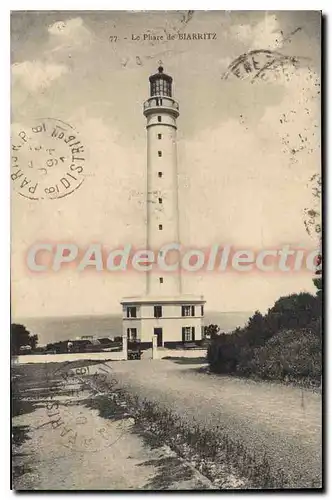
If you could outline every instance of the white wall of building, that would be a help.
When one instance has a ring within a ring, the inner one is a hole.
[[[137,338],[143,342],[151,342],[155,328],[162,328],[162,333],[163,343],[168,342],[182,342],[182,327],[195,327],[194,336],[194,340],[199,342],[203,337],[202,329],[204,324],[201,307],[203,303],[197,304],[183,304],[179,302],[175,303],[156,303],[149,303],[137,304],[136,309],[137,318],[127,318],[127,305],[123,309],[123,333],[127,333],[128,329],[135,328],[137,332]],[[182,316],[182,305],[189,306],[191,315],[191,307],[194,307],[195,316]],[[154,306],[162,306],[162,315],[159,319],[154,317]],[[130,308],[134,305],[130,303]]]

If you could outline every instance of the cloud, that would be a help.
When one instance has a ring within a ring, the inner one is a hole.
[[[303,217],[305,207],[312,207],[312,195],[307,185],[312,176],[320,171],[319,97],[313,72],[308,68],[299,68],[289,81],[282,81],[286,90],[281,100],[275,101],[273,97],[275,86],[261,80],[257,81],[255,95],[244,90],[246,86],[254,88],[250,83],[236,81],[239,99],[242,94],[246,101],[241,101],[238,115],[204,130],[193,139],[179,144],[179,153],[182,157],[179,163],[180,185],[184,187],[180,200],[183,212],[188,211],[188,222],[183,228],[183,233],[189,244],[205,244],[227,239],[227,243],[257,247],[299,242],[305,246],[312,247],[313,243],[305,232]],[[262,94],[265,98],[263,113],[256,114]],[[204,225],[204,231],[197,232],[197,228]],[[248,99],[252,105],[245,106]],[[228,92],[229,101],[232,95]]]
[[[264,19],[254,26],[250,24],[239,24],[231,27],[231,33],[233,37],[245,44],[248,44],[250,49],[272,49],[281,48],[283,44],[283,36],[280,27],[280,25],[275,15],[269,14],[265,14]]]
[[[57,21],[48,27],[49,38],[48,43],[48,50],[44,50],[43,58],[49,57],[50,61],[46,62],[39,60],[26,61],[12,65],[12,76],[14,85],[18,83],[30,92],[35,92],[50,86],[54,80],[58,79],[69,71],[69,68],[64,64],[56,62],[51,54],[55,52],[60,53],[64,50],[72,51],[74,49],[89,46],[92,39],[92,34],[86,27],[80,17],[64,21]]]
[[[12,64],[12,72],[13,84],[19,83],[32,93],[42,89],[49,87],[53,81],[58,79],[63,75],[67,73],[68,69],[65,65],[52,63],[48,64],[38,60],[31,61],[26,61],[19,63]]]
[[[50,42],[54,44],[52,51],[56,51],[64,49],[71,49],[80,46],[89,45],[92,39],[92,34],[84,24],[83,20],[79,17],[64,21],[58,21],[48,27],[48,31],[50,35]]]

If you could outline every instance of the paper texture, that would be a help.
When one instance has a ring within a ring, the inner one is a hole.
[[[12,310],[13,488],[17,490],[165,490],[321,488],[321,314],[321,14],[317,11],[16,11],[11,14],[11,55]]]

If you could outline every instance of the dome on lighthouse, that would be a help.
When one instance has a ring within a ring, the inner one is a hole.
[[[162,66],[158,66],[158,72],[153,75],[149,76],[150,86],[150,97],[157,96],[165,96],[172,97],[172,81],[173,81],[172,77],[168,75],[163,72],[164,70]]]

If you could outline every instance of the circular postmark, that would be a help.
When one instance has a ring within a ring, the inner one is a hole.
[[[52,199],[62,198],[71,194],[81,186],[85,178],[84,173],[86,148],[82,143],[76,130],[70,125],[60,120],[51,118],[36,120],[27,127],[13,124],[11,151],[11,177],[15,191],[22,196],[31,200]]]
[[[124,416],[124,411],[119,412],[118,407],[114,400],[114,395],[118,382],[112,373],[112,369],[104,363],[74,367],[69,362],[54,370],[47,370],[48,399],[45,406],[47,420],[43,425],[48,425],[55,434],[56,442],[75,452],[98,452],[116,443],[128,429],[131,419]]]
[[[300,57],[286,55],[279,52],[266,49],[259,50],[252,50],[239,56],[229,65],[227,70],[223,76],[223,79],[227,79],[230,77],[234,77],[238,79],[250,79],[252,83],[259,79],[264,80],[275,80],[282,74],[287,78],[292,70],[293,71],[300,66]]]

